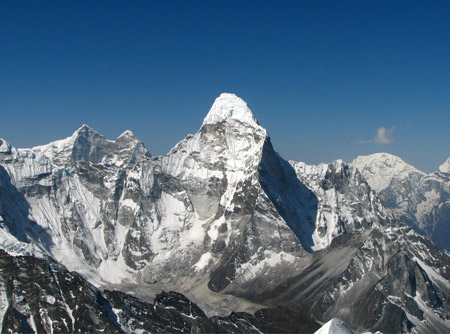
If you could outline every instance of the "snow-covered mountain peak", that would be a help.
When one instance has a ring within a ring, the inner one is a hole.
[[[26,180],[57,172],[59,169],[68,167],[73,165],[80,161],[126,168],[131,168],[141,157],[146,156],[150,157],[149,153],[141,142],[133,136],[131,132],[126,132],[115,140],[109,140],[85,124],[84,124],[69,137],[52,142],[48,144],[37,146],[30,148],[22,148],[16,149],[3,139],[0,144],[0,160],[9,163],[6,167],[11,175],[13,180]]]
[[[443,173],[450,173],[450,158],[449,158],[440,166],[439,167],[439,171]]]
[[[260,162],[262,151],[265,141],[268,137],[266,130],[258,124],[246,102],[234,94],[222,93],[215,101],[197,133],[193,135],[189,135],[181,141],[170,151],[166,160],[168,168],[173,176],[187,173],[195,173],[190,177],[196,177],[201,174],[200,170],[205,168],[204,173],[208,174],[212,165],[221,166],[230,171],[244,170],[254,172]],[[196,168],[186,168],[186,164],[190,165],[195,160]]]
[[[81,127],[74,132],[83,131],[91,131],[96,132],[95,130],[90,127],[90,126],[85,123],[83,123]]]
[[[233,94],[222,93],[215,101],[198,132],[193,135],[189,135],[183,140],[176,144],[165,159],[171,175],[179,175],[188,173],[194,173],[189,177],[195,177],[202,174],[201,170],[205,168],[204,173],[209,175],[209,171],[213,165],[224,167],[230,171],[244,170],[254,172],[260,162],[263,147],[268,136],[266,130],[258,124],[251,111],[245,101]],[[195,161],[195,168],[186,168],[186,164],[190,166]]]
[[[136,139],[136,137],[134,133],[131,130],[127,130],[125,131],[120,135],[119,135],[118,139],[121,138],[131,138]]]
[[[70,138],[83,137],[90,137],[99,136],[105,138],[95,130],[86,124],[83,124],[80,128],[76,130]]]
[[[398,157],[388,153],[377,153],[365,156],[359,156],[350,163],[360,170],[373,190],[379,192],[388,187],[391,182],[394,178],[402,180],[408,178],[412,174],[426,175],[425,173],[410,165]]]
[[[343,321],[339,319],[335,318],[333,318],[325,324],[317,331],[316,330],[315,334],[352,334],[354,333],[347,324]]]
[[[238,121],[245,124],[250,125],[254,127],[259,127],[259,126],[252,112],[245,101],[238,97],[234,94],[228,93],[222,93],[215,101],[209,112],[203,121],[203,125],[210,124],[215,124],[232,120]]]
[[[98,135],[102,136],[99,133],[86,124],[84,124],[74,132],[70,138],[72,138],[80,136],[87,136]]]
[[[128,143],[128,146],[135,146],[138,144],[142,144],[140,141],[131,130],[127,130],[118,136],[116,140],[110,140],[106,138],[101,134],[84,123],[80,128],[75,131],[71,137],[69,137],[62,141],[57,142],[63,142],[69,146],[76,146],[80,144],[80,140],[83,141],[87,140],[92,145],[110,145],[114,146],[119,143],[123,146],[123,143]]]

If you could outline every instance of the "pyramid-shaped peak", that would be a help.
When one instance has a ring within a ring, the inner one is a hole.
[[[126,138],[137,139],[134,133],[130,130],[127,130],[125,131],[121,134],[119,135],[118,139],[122,138]]]
[[[83,124],[81,127],[74,132],[74,135],[87,134],[97,134],[99,133],[86,124]]]
[[[256,120],[246,102],[234,94],[230,93],[222,93],[215,101],[209,112],[205,118],[202,124],[214,124],[222,122],[226,122],[230,120],[234,120],[239,121],[246,124],[254,126],[258,126],[257,120]]]

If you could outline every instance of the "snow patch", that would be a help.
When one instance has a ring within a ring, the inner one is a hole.
[[[250,280],[256,277],[263,271],[266,269],[273,268],[284,263],[290,264],[294,263],[297,259],[296,257],[290,254],[284,252],[276,253],[272,251],[268,250],[264,250],[263,256],[258,252],[255,253],[249,261],[241,265],[241,266],[238,270],[238,275],[242,274],[245,280]]]
[[[433,189],[429,191],[424,193],[425,200],[421,202],[417,205],[416,214],[417,217],[419,221],[423,221],[425,217],[425,215],[429,214],[432,210],[432,209],[438,205],[439,205],[440,199],[441,194],[434,189]]]
[[[103,278],[108,282],[114,284],[119,284],[132,279],[132,275],[129,271],[131,270],[126,264],[121,254],[116,261],[110,260],[110,259],[103,261],[98,269],[98,272],[102,278]]]
[[[125,206],[135,211],[138,209],[139,209],[139,205],[131,199],[126,199],[121,202],[121,206]]]
[[[48,295],[44,297],[46,303],[51,304],[49,305],[54,305],[56,301],[56,298],[54,296]]]
[[[198,262],[192,266],[196,271],[200,271],[208,265],[212,259],[212,255],[209,251],[201,256]]]

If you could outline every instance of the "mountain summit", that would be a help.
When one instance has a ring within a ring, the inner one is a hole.
[[[359,156],[350,163],[359,169],[363,174],[374,191],[380,192],[389,186],[389,185],[394,178],[399,179],[407,179],[413,176],[424,176],[425,173],[415,168],[398,157],[388,153],[377,153],[366,156]]]
[[[450,158],[448,158],[443,164],[439,166],[439,171],[443,173],[450,173]]]
[[[252,112],[245,101],[238,97],[234,94],[228,93],[222,93],[215,101],[209,112],[205,118],[202,124],[214,124],[222,122],[233,121],[238,121],[245,124],[253,126],[259,126]]]

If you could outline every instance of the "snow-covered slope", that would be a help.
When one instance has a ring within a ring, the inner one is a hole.
[[[22,213],[20,219],[15,219],[10,212],[7,221],[15,221],[14,227],[26,233],[18,239],[41,249],[74,270],[85,271],[92,267],[101,269],[102,257],[115,257],[109,237],[112,229],[117,231],[116,226],[109,224],[107,205],[102,200],[108,201],[114,198],[113,190],[124,173],[132,168],[139,159],[151,157],[143,145],[130,131],[125,132],[114,141],[107,140],[84,124],[71,137],[31,149],[16,149],[12,147],[1,155],[2,183],[17,193],[16,197],[20,198],[22,202],[15,203],[11,206],[3,205],[9,211]],[[2,198],[3,203],[11,197]],[[14,206],[20,210],[13,210]]]
[[[108,140],[85,125],[66,139],[30,149],[16,149],[2,139],[0,145],[0,215],[1,247],[12,252],[41,256],[47,255],[87,278],[94,285],[130,292],[150,302],[162,289],[183,292],[210,315],[225,315],[232,311],[255,311],[264,306],[284,305],[299,310],[307,310],[312,317],[325,322],[337,315],[357,330],[384,328],[421,328],[422,332],[439,328],[448,328],[449,256],[399,223],[376,196],[359,172],[341,161],[313,166],[283,160],[274,150],[266,130],[259,125],[246,103],[233,94],[222,94],[214,103],[198,132],[183,139],[166,156],[151,157],[142,144],[128,131],[114,141]],[[364,306],[348,312],[352,302],[372,308],[381,307],[369,317]],[[398,286],[408,286],[408,297]],[[396,275],[404,270],[408,277]]]
[[[412,178],[419,178],[425,175],[425,173],[408,164],[398,157],[387,153],[378,153],[366,156],[359,156],[350,163],[361,171],[373,190],[378,193],[385,189],[389,186],[393,179],[398,180],[406,180]]]
[[[355,159],[351,164],[359,169],[369,184],[383,201],[389,207],[405,222],[421,233],[429,236],[436,242],[447,249],[450,249],[450,186],[449,159],[439,167],[439,171],[428,175],[403,162],[400,158],[384,153],[380,153],[367,156],[362,156]]]
[[[317,331],[313,334],[354,334],[354,332],[349,328],[347,324],[341,320],[336,318],[333,318],[325,324]]]
[[[224,122],[237,121],[250,127],[259,127],[259,126],[252,112],[246,102],[234,94],[228,93],[222,93],[216,100],[211,109],[203,121],[203,125],[210,124],[215,124]]]
[[[450,158],[446,160],[443,164],[439,166],[439,171],[442,173],[450,173]]]

